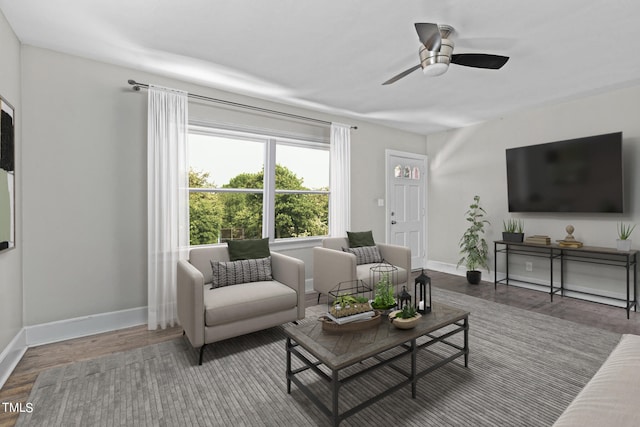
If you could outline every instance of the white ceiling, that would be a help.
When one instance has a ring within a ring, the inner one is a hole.
[[[22,43],[113,63],[212,87],[378,123],[423,134],[469,125],[530,107],[553,103],[640,83],[640,2],[629,0],[539,0],[535,1],[475,0],[326,0],[183,0],[0,0],[0,8]],[[487,70],[451,65],[447,73],[438,77],[426,77],[419,70],[391,85],[381,86],[385,80],[418,63],[418,40],[413,24],[417,22],[448,24],[457,30],[455,53],[478,52],[510,56],[510,61],[500,70]]]

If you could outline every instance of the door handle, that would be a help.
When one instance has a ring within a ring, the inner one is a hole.
[[[393,225],[397,224],[398,223],[394,220],[392,220],[391,223]]]

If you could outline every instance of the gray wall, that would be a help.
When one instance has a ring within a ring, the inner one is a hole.
[[[22,225],[21,216],[21,187],[22,183],[21,156],[21,126],[22,120],[20,90],[21,81],[20,70],[20,44],[1,11],[0,13],[0,52],[2,52],[2,59],[0,63],[0,94],[15,108],[16,120],[16,209],[16,238],[18,242],[15,248],[0,252],[0,354],[23,327],[22,257],[21,230]]]
[[[563,239],[566,234],[565,227],[571,223],[575,228],[574,236],[586,245],[594,246],[615,247],[617,235],[616,226],[619,221],[640,223],[640,188],[638,184],[637,166],[640,162],[640,120],[640,87],[634,87],[592,96],[575,101],[556,104],[514,114],[482,124],[428,136],[427,149],[430,162],[429,195],[429,263],[438,267],[455,266],[458,260],[458,242],[466,227],[464,214],[475,194],[479,195],[491,223],[486,237],[493,251],[493,240],[501,239],[502,221],[514,217],[525,221],[525,234],[547,234],[554,240]],[[625,153],[626,193],[626,214],[509,214],[507,200],[505,148],[515,147],[612,132],[623,131],[623,149]],[[570,263],[567,267],[567,284],[580,287],[603,289],[616,294],[624,293],[624,270]],[[522,257],[510,264],[510,273],[548,280],[547,260]],[[632,247],[640,248],[640,227],[631,237],[637,241]],[[533,273],[525,273],[525,261],[533,261]],[[499,270],[504,270],[503,264],[499,264]]]
[[[384,210],[375,206],[375,199],[384,195],[384,148],[391,148],[425,154],[425,136],[401,132],[363,122],[322,114],[210,89],[163,77],[29,46],[23,46],[23,113],[24,117],[23,156],[24,183],[23,192],[24,246],[24,284],[25,326],[82,316],[146,306],[146,92],[133,92],[126,83],[129,78],[210,96],[319,118],[357,125],[359,129],[352,133],[353,229],[372,229],[377,238],[384,240]],[[234,112],[207,104],[190,103],[190,118],[226,123],[245,124],[295,133],[309,132],[319,136],[328,136],[327,129],[246,113]],[[307,262],[307,276],[311,275],[310,250],[292,252]]]

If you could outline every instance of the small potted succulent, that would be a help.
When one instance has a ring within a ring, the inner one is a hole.
[[[415,307],[410,305],[405,305],[402,310],[398,310],[394,311],[389,314],[389,320],[396,328],[401,329],[410,329],[416,326],[421,316],[417,311]]]
[[[619,223],[617,229],[618,230],[617,249],[620,251],[630,251],[632,242],[630,238],[629,238],[631,234],[635,228],[635,224],[626,225],[623,223]]]
[[[523,221],[519,219],[510,219],[507,221],[503,221],[503,231],[502,233],[503,241],[510,242],[523,242],[524,236],[524,231],[523,233],[524,226]]]

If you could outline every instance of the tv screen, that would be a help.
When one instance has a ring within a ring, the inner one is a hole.
[[[623,213],[623,205],[622,132],[613,133],[509,149],[506,150],[506,157],[509,212],[548,212]]]

